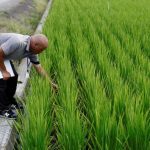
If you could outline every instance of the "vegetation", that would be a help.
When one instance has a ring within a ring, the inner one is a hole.
[[[30,91],[27,99],[26,110],[26,114],[23,120],[24,125],[21,131],[21,141],[22,149],[62,149],[66,150],[79,149],[84,149],[119,150],[123,149],[140,150],[146,150],[150,149],[150,89],[150,50],[149,46],[150,40],[149,20],[150,16],[149,1],[147,0],[140,1],[140,0],[133,1],[115,0],[110,1],[100,0],[64,0],[54,0],[52,9],[48,17],[43,31],[47,36],[49,40],[49,47],[45,53],[41,55],[41,62],[49,72],[59,87],[58,93],[53,95],[47,82],[33,74]]]

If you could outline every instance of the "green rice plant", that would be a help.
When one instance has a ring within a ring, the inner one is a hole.
[[[58,126],[58,141],[61,145],[63,150],[64,149],[79,149],[83,148],[84,144],[84,135],[86,130],[85,126],[83,129],[80,119],[80,116],[78,111],[77,108],[77,96],[78,92],[71,68],[69,61],[67,57],[67,53],[66,52],[68,44],[67,40],[65,37],[61,36],[61,41],[59,41],[59,45],[61,45],[61,47],[59,50],[59,54],[57,57],[59,58],[59,62],[57,59],[58,67],[58,83],[60,87],[60,91],[58,99],[58,103],[60,108],[60,112],[59,109],[57,113],[58,117],[58,122],[60,126]],[[75,145],[74,147],[72,146]]]
[[[55,57],[54,61],[58,72],[58,76],[57,80],[59,87],[60,91],[58,96],[57,99],[56,105],[57,109],[56,116],[57,131],[58,147],[62,149],[80,149],[84,147],[85,140],[84,139],[86,130],[85,126],[82,125],[83,122],[80,121],[80,113],[78,110],[77,103],[78,91],[71,67],[69,61],[67,57],[67,51],[69,44],[66,37],[65,36],[64,32],[65,28],[65,21],[66,17],[62,16],[60,20],[59,24],[55,24],[56,20],[52,20],[53,23],[57,29],[57,31],[53,31],[53,27],[48,31],[52,33],[52,35],[48,35],[48,37],[53,39],[54,36],[56,41],[54,47],[55,51],[57,51],[57,55],[53,56]],[[60,13],[64,7],[64,4],[60,9]],[[48,25],[49,27],[49,22],[47,22],[46,26]],[[64,30],[60,30],[61,25],[62,27],[63,29]],[[61,3],[59,0],[58,3],[59,1],[61,5]],[[56,7],[59,6],[58,4]]]
[[[51,119],[52,117],[50,116],[51,110],[51,104],[52,96],[50,86],[47,82],[37,76],[36,76],[35,72],[31,74],[35,77],[33,79],[32,77],[31,85],[28,96],[26,98],[26,104],[24,112],[25,114],[20,116],[22,117],[20,119],[21,121],[19,133],[20,137],[20,142],[21,142],[19,147],[22,149],[28,150],[33,149],[39,149],[46,150],[50,144],[49,135],[52,128],[51,125]]]
[[[90,106],[91,106],[95,106],[94,102],[90,101],[90,93],[88,92],[92,91],[92,88],[90,88],[91,84],[88,84],[89,86],[86,85],[88,80],[89,82],[91,77],[89,74],[89,70],[91,70],[86,68],[91,68],[91,63],[90,58],[87,56],[90,55],[89,50],[84,53],[85,49],[90,49],[88,48],[87,48],[86,44],[84,45],[82,34],[89,38],[90,31],[85,30],[83,33],[81,29],[83,26],[83,29],[88,26],[89,26],[88,18],[84,19],[85,15],[83,17],[82,11],[78,11],[81,12],[77,15],[79,15],[82,21],[82,19],[85,21],[83,25],[82,23],[81,26],[78,22],[78,18],[74,11],[74,14],[73,11],[75,10],[79,10],[84,7],[79,6],[78,9],[76,6],[76,9],[72,7],[74,3],[73,2],[72,0],[70,4],[67,0],[68,5],[67,9],[69,13],[67,15],[68,19],[68,23],[67,32],[68,36],[70,36],[71,46],[73,48],[73,52],[71,58],[72,62],[76,62],[76,64],[77,68],[79,64],[85,64],[83,68],[83,65],[78,71],[77,69],[77,74],[81,76],[77,77],[80,81],[82,86],[83,86],[81,90],[83,92],[83,96],[84,96],[86,100],[88,97]],[[124,81],[120,84],[119,81],[121,80],[119,72],[122,71],[118,67],[119,71],[118,73],[118,70],[114,70],[109,68],[109,64],[107,62],[109,57],[114,61],[118,60],[119,63],[120,53],[119,52],[117,56],[113,51],[108,53],[108,56],[104,54],[108,52],[107,51],[102,53],[101,54],[105,55],[105,59],[106,59],[105,63],[103,62],[104,60],[100,61],[99,66],[101,65],[101,68],[104,68],[106,62],[107,66],[107,70],[103,70],[102,74],[104,79],[105,83],[109,83],[108,84],[109,89],[106,91],[110,92],[111,90],[111,98],[114,99],[114,104],[111,106],[115,108],[112,114],[117,114],[121,112],[122,112],[122,115],[118,118],[121,118],[119,123],[123,127],[123,123],[127,121],[122,118],[123,117],[125,109],[122,109],[123,107],[128,105],[130,97],[132,97],[132,93],[128,98],[129,91],[128,86],[128,84],[124,86]],[[113,120],[114,120],[114,124],[116,127],[116,131],[112,132],[111,127],[113,128],[114,127],[110,125],[112,121],[110,121],[108,125],[110,128],[110,133],[115,133],[113,137],[117,137],[116,135],[117,131],[120,131],[119,129],[117,130],[117,120],[113,119],[115,115],[112,115],[112,119],[109,120]],[[107,43],[107,47],[103,46],[107,49],[109,45],[111,47],[109,48],[113,47],[107,38],[110,36],[111,35],[107,34],[107,37],[106,39],[104,33],[103,35],[102,33],[101,37],[105,44]],[[119,138],[117,138],[120,143],[124,143],[124,145],[128,145],[127,140],[127,135],[125,128],[121,131],[124,131],[124,140],[122,141],[121,142]],[[90,107],[90,113],[89,112],[87,116],[91,122],[93,114],[91,117],[90,115],[95,111]],[[123,99],[126,100],[126,98],[124,98],[124,91],[127,91],[126,95],[128,100],[125,106],[123,103]],[[109,29],[105,27],[105,22],[103,22],[103,28],[101,31],[108,33]],[[124,59],[130,59],[124,55],[125,56],[121,58],[126,62],[129,61]],[[105,148],[109,148],[111,141],[105,145]],[[118,43],[115,45],[117,50],[119,50]],[[85,67],[88,71],[88,73],[84,73],[84,72]],[[110,74],[107,79],[106,77],[106,72]],[[124,71],[125,76],[123,77],[128,77],[128,74],[126,75],[125,73],[129,72],[125,72]],[[82,2],[85,4],[84,6],[86,9],[87,3]],[[88,64],[85,63],[87,62],[82,62],[88,59]],[[123,86],[124,87],[118,94],[118,92],[122,87]],[[113,38],[109,40],[115,42]],[[93,38],[92,33],[91,36],[90,40]],[[119,76],[120,79],[118,82],[117,80]],[[87,75],[85,78],[85,74],[89,75],[89,78]],[[96,53],[94,58],[99,58],[97,57],[96,57]],[[131,72],[133,71],[131,70],[127,70]],[[111,78],[109,82],[108,81],[109,77],[110,79]],[[87,109],[89,106],[86,105]],[[118,76],[115,78],[116,74]],[[118,101],[120,96],[120,101]],[[83,45],[83,48],[80,47]],[[93,44],[95,44],[93,40]],[[85,53],[89,53],[88,55]],[[120,93],[122,90],[122,94]],[[120,109],[119,111],[116,109]],[[82,44],[81,43],[80,41],[82,41]],[[93,138],[89,139],[92,140]],[[135,100],[132,101],[135,102]],[[70,9],[68,8],[71,7]],[[120,86],[118,87],[119,84]],[[109,138],[108,141],[110,140]]]
[[[92,127],[92,132],[93,130],[95,134],[95,130],[102,130],[99,123],[101,117],[104,119],[108,114],[109,116],[109,110],[108,113],[103,113],[102,112],[104,112],[103,107],[105,106],[107,102],[105,101],[106,99],[105,95],[99,84],[98,82],[98,78],[100,77],[95,77],[94,73],[95,73],[92,62],[91,62],[89,57],[85,50],[87,48],[88,48],[82,38],[82,45],[79,38],[79,37],[83,38],[80,35],[80,30],[79,32],[80,27],[77,26],[78,25],[77,23],[78,21],[76,19],[76,24],[75,24],[78,28],[78,32],[75,31],[73,27],[75,27],[73,24],[72,20],[75,20],[75,18],[72,18],[72,19],[68,27],[70,30],[71,38],[69,38],[73,41],[72,45],[75,46],[74,49],[73,54],[71,51],[71,53],[73,56],[71,58],[75,57],[73,58],[76,59],[77,65],[77,72],[79,76],[80,83],[82,87],[82,94],[84,98],[86,101],[84,102],[87,108],[86,109],[87,116],[91,122],[90,126]],[[97,135],[98,133],[97,131],[96,137],[92,137],[96,134],[93,135],[93,133],[88,133],[89,135],[90,140],[95,148],[99,148],[103,147],[99,144],[100,137],[99,135],[99,139]],[[88,144],[88,147],[90,147],[93,145]],[[79,39],[75,38],[78,33],[78,38]],[[103,114],[106,116],[104,117],[100,116],[102,115]],[[104,95],[104,98],[101,96]],[[101,114],[101,115],[98,114],[101,112]]]
[[[122,92],[122,96],[125,96],[123,94],[125,93]],[[88,30],[87,32],[83,32],[86,33],[88,34]],[[87,21],[87,17],[85,20]],[[120,88],[122,87],[121,85]],[[82,17],[82,19],[83,19],[83,18]],[[84,25],[84,27],[85,27],[85,26]],[[92,31],[92,33],[93,33],[93,32]],[[112,81],[113,81],[113,80],[112,79]],[[118,87],[118,89],[119,89],[119,88]],[[122,102],[123,102],[123,101],[122,100]]]
[[[131,59],[125,55],[123,55],[123,51],[117,52],[116,54],[116,50],[118,50],[120,49],[120,45],[118,48],[118,44],[115,41],[114,37],[112,37],[109,41],[114,41],[109,43],[108,42],[108,40],[109,36],[113,36],[111,34],[107,35],[107,34],[109,30],[110,29],[106,30],[106,25],[104,25],[104,29],[98,28],[99,31],[100,29],[101,34],[100,32],[102,40],[103,40],[103,37],[106,45],[109,46],[110,50],[112,47],[114,51],[114,53],[111,49],[110,54],[111,61],[115,62],[114,61],[118,60],[119,63],[121,63],[119,67],[121,68],[121,73],[122,71],[121,76],[122,74],[125,81],[129,79],[131,84],[131,89],[136,88],[133,92],[138,92],[136,93],[143,92],[144,86],[145,88],[146,86],[146,90],[145,93],[147,93],[143,95],[147,95],[144,99],[146,100],[146,103],[148,103],[148,99],[146,98],[147,96],[149,97],[147,92],[147,91],[149,88],[150,87],[149,80],[143,73],[144,72],[139,73],[136,72],[138,71],[135,67],[135,69],[133,72],[132,65],[134,68],[132,61],[129,65],[129,60]],[[103,21],[99,20],[99,24],[100,23]],[[138,87],[137,87],[137,83],[135,82],[138,82]],[[145,84],[141,84],[143,83],[143,80]],[[104,34],[101,33],[104,32]],[[128,65],[126,64],[127,62],[128,64]],[[134,85],[135,83],[136,85],[136,86]],[[137,74],[139,75],[138,77]],[[125,60],[126,58],[126,62]],[[130,69],[129,67],[130,65]],[[135,75],[133,75],[134,73]],[[111,44],[112,43],[114,44]],[[149,108],[149,105],[148,106]]]
[[[49,89],[42,93],[44,103],[46,104],[46,98],[49,94],[49,108],[39,104],[35,107],[43,108],[41,113],[48,111],[51,116],[45,120],[45,124],[50,124],[50,129],[45,125],[45,130],[41,135],[47,131],[48,133],[45,139],[46,145],[43,149],[47,148],[52,149],[105,149],[107,150],[112,149],[116,150],[125,149],[150,149],[150,123],[149,112],[150,108],[149,97],[150,84],[149,75],[149,55],[148,38],[150,34],[148,26],[149,19],[147,19],[149,10],[146,4],[150,4],[147,0],[143,0],[142,5],[140,0],[135,1],[113,0],[112,1],[98,0],[88,1],[90,0],[68,0],[64,1],[56,0],[53,3],[52,10],[48,17],[43,31],[49,39],[49,48],[41,58],[42,61],[49,73],[54,75],[55,79],[59,87],[58,93],[53,96]],[[33,129],[32,143],[36,143],[38,134]],[[25,135],[26,132],[22,132],[22,143],[26,141],[25,138],[30,134]],[[30,126],[26,123],[27,131],[35,127],[33,122]],[[39,128],[44,120],[40,121],[37,124]],[[30,104],[27,108],[33,107],[33,104]],[[34,89],[35,95],[38,89]],[[33,111],[31,116],[35,118]],[[34,81],[33,85],[38,81]],[[26,114],[30,114],[28,110]]]
[[[102,50],[105,48],[101,46],[100,45],[105,45],[99,42],[101,41],[95,39],[96,38],[95,33],[93,32],[89,32],[89,33],[92,37],[91,38],[89,42],[89,44],[91,40],[92,43],[93,41],[92,46],[95,46],[91,48],[93,49],[91,50],[94,50],[95,55],[93,55],[97,58],[93,60],[98,60],[99,62],[98,61],[99,65],[99,68],[101,73],[100,73],[103,77],[103,78],[108,74],[105,74],[109,68],[110,68],[110,64],[106,62],[108,62],[106,55],[104,58],[105,53],[106,52],[102,53]],[[108,124],[107,131],[108,131],[111,132],[115,133],[113,137],[112,135],[110,140],[109,138],[107,139],[110,143],[112,142],[115,147],[116,135],[115,135],[117,132],[117,128],[116,126],[116,131],[111,130],[114,127],[110,126],[109,125],[109,124],[113,124],[111,122]],[[109,82],[115,84],[113,80],[116,78],[118,79],[116,81],[119,79],[116,77],[117,73],[115,76],[112,76],[112,71],[115,73],[115,71],[113,70],[110,70],[109,74],[110,72],[111,76],[110,74],[111,79],[113,77],[115,78]],[[118,87],[117,87],[119,84],[117,81],[117,85],[115,89],[114,85],[112,85],[113,87],[111,91],[113,92],[113,91],[115,92],[116,91],[117,93]],[[123,98],[125,93],[123,91],[122,94],[122,98],[120,98],[121,101],[124,106]],[[99,141],[98,140],[99,146],[100,144],[99,142],[101,141],[100,138],[101,139],[105,138],[101,135],[100,134],[99,139]],[[118,113],[115,114],[117,114],[121,112],[122,112],[122,114],[124,113],[124,109],[122,109],[122,106],[119,112],[118,110]],[[117,123],[113,115],[113,120],[115,120],[113,125],[117,126],[116,122]],[[105,142],[104,141],[102,142],[103,148],[108,146],[104,146]],[[115,99],[118,100],[120,99],[118,98],[120,97],[116,97],[116,94],[113,95],[115,95]],[[118,103],[113,104],[115,105],[117,111],[117,108],[119,108],[116,104]],[[99,57],[99,58],[97,57],[96,56],[100,56],[101,56],[102,54],[103,58]],[[96,50],[99,50],[96,52],[94,49],[94,48],[96,48]],[[104,122],[102,123],[101,121],[101,124],[106,124]],[[97,131],[97,135],[99,133],[98,129]],[[107,69],[107,70],[104,70],[106,66]],[[104,59],[106,59],[105,63],[104,61],[103,63]],[[105,130],[102,132],[106,133]],[[97,121],[99,122],[100,120],[98,119]],[[119,86],[122,88],[122,85]],[[109,130],[109,126],[110,127],[110,131]],[[114,140],[112,139],[114,136]],[[109,90],[107,91],[110,91],[110,87]],[[87,18],[84,19],[87,20]],[[87,33],[86,30],[85,32]],[[92,34],[93,33],[94,33],[94,35]],[[98,53],[99,51],[99,55],[98,54]],[[106,65],[107,63],[107,68]],[[84,57],[83,55],[82,57]],[[106,80],[105,78],[104,80]],[[119,96],[119,94],[117,95]],[[112,145],[111,143],[110,145]],[[99,48],[98,46],[99,45]],[[87,56],[86,57],[87,59]],[[84,59],[85,61],[85,58]],[[91,76],[90,77],[91,79]],[[108,78],[107,79],[108,81]],[[97,96],[98,98],[98,95]]]

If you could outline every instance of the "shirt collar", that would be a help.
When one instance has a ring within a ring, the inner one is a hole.
[[[30,42],[31,38],[30,35],[27,40],[27,44],[26,51],[29,51],[30,46]]]

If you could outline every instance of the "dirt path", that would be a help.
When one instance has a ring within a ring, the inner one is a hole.
[[[33,1],[31,0],[23,0],[25,1],[17,0],[1,0],[0,3],[0,12],[4,12],[2,13],[7,14],[7,17],[10,18],[19,18],[19,20],[21,16],[28,15],[31,11],[33,3]]]
[[[21,0],[0,0],[0,11],[9,11],[9,10],[14,8],[19,5],[19,4]]]
[[[41,1],[33,0],[0,0],[0,32],[17,32],[25,34],[29,34],[33,33],[42,14],[46,6],[48,0],[43,0],[41,4]],[[39,12],[38,8],[39,4],[40,4],[40,8],[42,8]]]
[[[25,1],[15,6],[14,8],[10,9],[8,13],[10,17],[17,18],[22,16],[23,15],[29,15],[31,13],[33,6],[33,0],[25,0]]]

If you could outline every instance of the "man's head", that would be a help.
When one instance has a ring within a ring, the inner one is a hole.
[[[37,54],[41,53],[42,51],[48,47],[48,40],[46,36],[42,34],[34,34],[36,35],[32,35],[30,41],[30,49],[32,53]]]

